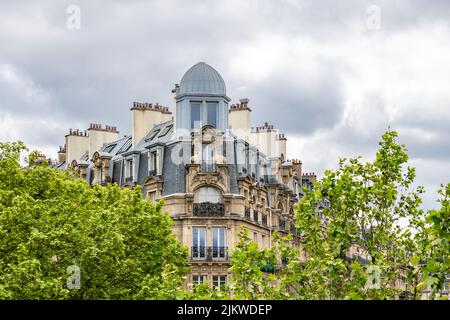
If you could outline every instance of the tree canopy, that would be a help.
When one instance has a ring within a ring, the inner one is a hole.
[[[364,162],[361,157],[341,159],[336,170],[327,170],[311,191],[307,188],[295,208],[296,234],[300,236],[294,243],[292,235],[282,237],[273,231],[270,248],[259,248],[243,229],[231,255],[231,273],[227,285],[219,291],[204,285],[197,285],[192,292],[186,290],[186,276],[189,271],[187,249],[177,242],[171,230],[172,220],[161,209],[163,203],[144,200],[139,186],[133,189],[121,188],[114,184],[92,187],[69,171],[60,171],[50,167],[47,161],[39,161],[39,165],[34,164],[41,154],[33,152],[27,157],[28,167],[20,166],[21,153],[27,148],[20,142],[0,144],[0,299],[298,299],[420,299],[423,290],[430,289],[430,299],[438,298],[450,271],[450,184],[440,186],[439,209],[424,211],[421,207],[423,188],[414,186],[415,170],[409,166],[406,147],[398,143],[397,132],[389,130],[383,134],[373,161]]]
[[[161,204],[144,200],[140,188],[131,190],[113,185],[92,187],[68,171],[59,171],[46,164],[22,168],[19,161],[25,146],[21,143],[0,143],[0,299],[145,299],[171,297],[169,287],[178,287],[189,269],[187,265],[187,250],[177,242],[171,230],[172,221],[169,216],[161,211]]]

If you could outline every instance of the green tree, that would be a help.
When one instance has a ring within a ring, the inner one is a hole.
[[[275,276],[271,273],[265,272],[264,269],[267,266],[276,266],[276,257],[273,249],[260,249],[256,243],[251,240],[246,229],[242,229],[239,235],[239,240],[236,245],[231,257],[231,262],[232,266],[230,270],[232,273],[229,285],[230,295],[237,299],[253,300],[260,299],[273,299],[276,294],[273,287],[273,283]]]
[[[172,221],[168,215],[161,212],[162,203],[153,203],[144,199],[140,187],[132,190],[121,188],[114,184],[105,187],[97,186],[91,187],[69,171],[62,172],[48,166],[34,166],[24,169],[19,162],[21,152],[26,149],[22,142],[0,144],[0,299],[139,299],[172,298],[170,288],[179,288],[188,271],[187,260],[187,250],[177,242],[171,230]],[[80,286],[77,290],[77,267],[80,272]]]
[[[450,274],[450,183],[445,186],[442,185],[439,193],[442,198],[438,200],[441,205],[440,210],[429,210],[425,223],[420,223],[421,232],[416,234],[419,249],[413,260],[414,265],[419,267],[420,276],[421,282],[417,284],[418,294],[425,288],[430,288],[430,299],[440,298],[439,293],[443,288],[446,279]]]
[[[423,188],[413,189],[412,184],[415,177],[415,168],[406,167],[408,157],[405,146],[397,143],[397,132],[388,131],[382,135],[374,162],[362,162],[360,157],[340,160],[339,167],[336,171],[327,170],[323,179],[316,183],[312,191],[306,190],[306,194],[299,203],[296,209],[297,227],[304,239],[304,247],[307,257],[298,272],[309,276],[307,281],[318,299],[393,299],[402,292],[395,289],[395,281],[407,276],[411,265],[410,260],[415,246],[411,236],[415,226],[412,222],[422,220],[424,214],[420,207]],[[367,268],[380,271],[380,281],[374,286],[367,285],[367,281],[370,277]],[[350,252],[356,249],[360,252],[353,256]]]

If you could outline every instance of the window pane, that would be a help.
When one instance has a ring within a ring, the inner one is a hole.
[[[214,148],[213,144],[202,144],[202,161],[206,162],[207,163],[213,163],[214,161]]]
[[[197,203],[209,202],[213,203],[217,203],[221,202],[220,195],[219,191],[215,188],[211,187],[203,187],[198,189],[195,193],[194,201]]]
[[[221,289],[225,286],[226,282],[226,276],[213,276],[213,286],[216,290],[220,290]]]
[[[224,227],[217,227],[213,228],[213,258],[225,258],[226,246],[225,232],[226,232]]]
[[[191,103],[191,129],[198,129],[200,126],[200,103]]]
[[[205,247],[206,243],[206,238],[205,236],[206,232],[205,228],[200,228],[200,232],[199,243],[200,247]]]
[[[207,123],[215,127],[217,126],[217,116],[218,104],[216,103],[207,103]]]
[[[195,258],[203,258],[205,257],[206,249],[206,229],[203,227],[194,227],[192,232],[193,236],[192,243],[192,256]]]
[[[219,242],[218,235],[218,228],[213,228],[213,246],[216,247],[218,246],[218,240]]]

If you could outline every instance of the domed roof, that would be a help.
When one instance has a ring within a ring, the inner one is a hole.
[[[179,89],[178,94],[205,94],[222,95],[226,95],[226,90],[225,83],[223,79],[219,73],[213,68],[207,64],[203,62],[199,62],[190,68],[184,75],[181,80]]]

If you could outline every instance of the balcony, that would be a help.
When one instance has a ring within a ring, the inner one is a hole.
[[[224,204],[220,203],[203,202],[201,203],[194,203],[193,206],[193,215],[196,216],[204,217],[219,216],[224,216],[225,211],[224,208]]]
[[[247,208],[246,206],[245,210],[244,215],[246,219],[250,220],[250,208]]]
[[[212,162],[202,161],[200,163],[200,171],[203,172],[216,172],[217,170],[216,168],[216,164]]]
[[[213,261],[220,260],[227,261],[229,257],[228,256],[228,252],[227,247],[219,246],[203,246],[197,247],[199,246],[193,246],[195,247],[191,247],[191,260],[200,261]]]
[[[126,183],[133,182],[133,176],[127,176],[129,177],[125,177],[125,181]]]

